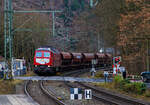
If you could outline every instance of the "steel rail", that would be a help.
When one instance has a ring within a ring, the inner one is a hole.
[[[40,87],[43,93],[45,94],[52,99],[59,105],[67,105],[65,103],[58,99],[56,95],[50,90],[46,89],[43,84],[43,81],[40,81]]]
[[[29,80],[25,82],[24,90],[25,94],[29,97],[31,101],[35,101],[31,96],[28,91],[28,88],[27,90],[30,80]]]
[[[116,99],[120,101],[125,102],[132,105],[150,105],[150,103],[146,102],[136,99],[133,98],[131,99],[121,96],[116,95],[115,93],[113,94],[112,94],[109,92],[103,91],[102,89],[98,89],[91,86],[87,85],[83,83],[77,82],[79,84],[83,86],[84,87],[91,89],[96,92],[98,93],[105,94],[103,95],[108,96],[112,98],[113,99],[113,97],[115,101]],[[119,102],[116,102],[116,105],[125,105]],[[113,100],[111,102],[113,102],[115,104]],[[106,100],[108,100],[107,98]]]
[[[97,95],[92,95],[96,100],[100,101],[113,105],[118,105],[118,103],[108,100],[102,97],[98,97]],[[87,71],[89,71],[89,67],[88,69],[80,70],[79,70],[75,72],[69,72],[68,74],[64,74],[64,76],[68,75],[66,76],[71,75],[75,75],[75,77],[76,77],[86,72]],[[64,81],[64,83],[67,87],[72,88],[74,88],[74,86],[70,84],[69,83],[69,82]],[[103,68],[101,69],[105,70],[107,69]],[[108,69],[110,69],[109,67]],[[77,81],[76,83],[78,83]],[[79,71],[80,71],[80,72],[79,73]]]
[[[59,105],[67,105],[61,101],[51,92],[46,89],[43,84],[43,81],[40,81],[39,84],[39,86],[43,94],[47,96],[47,97],[52,99],[54,101]],[[30,83],[30,80],[26,82],[24,87],[24,91],[27,96],[33,101],[35,101],[30,94],[29,90],[28,92],[28,87]]]
[[[94,94],[96,95],[92,94],[92,95],[96,100],[100,101],[113,105],[150,105],[150,103],[149,103],[136,99],[133,98],[131,99],[124,97],[119,96],[115,94],[112,94],[108,92],[102,91],[101,89],[97,89],[91,86],[89,86],[83,83],[79,82],[74,82],[77,83],[81,86],[85,88],[87,88],[93,90],[93,91],[98,94]],[[83,71],[81,72],[75,72],[71,74],[70,72],[71,76],[72,74],[76,76],[75,77],[79,76],[79,75],[84,73]],[[66,85],[71,88],[73,88],[73,85],[69,84],[69,82],[65,82],[64,80],[65,85]],[[101,94],[105,95],[103,96],[99,96],[98,93]],[[104,70],[106,70],[105,67]],[[87,71],[86,69],[85,71]]]

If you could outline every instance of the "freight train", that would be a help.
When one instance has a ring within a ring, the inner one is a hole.
[[[97,62],[96,67],[108,67],[112,65],[112,58],[110,54],[92,53],[83,53],[65,52],[61,52],[55,48],[53,47],[41,47],[37,49],[36,49],[34,57],[34,71],[35,73],[40,75],[49,74],[56,74],[57,72],[61,72],[65,71],[70,70],[73,68],[90,68],[92,64],[91,63],[92,60],[96,60]]]

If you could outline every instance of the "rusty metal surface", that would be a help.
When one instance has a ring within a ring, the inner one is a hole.
[[[83,53],[84,58],[83,61],[84,62],[91,62],[93,58],[94,60],[96,58],[94,53]]]
[[[61,55],[59,54],[54,53],[56,54],[54,54],[53,52],[53,56],[51,60],[52,60],[52,63],[54,67],[56,66],[60,66],[61,64]]]
[[[83,53],[71,53],[73,58],[72,61],[73,62],[79,62],[80,63],[81,62],[83,57],[82,54]]]
[[[72,57],[70,53],[66,52],[61,52],[61,54],[64,60],[65,59],[71,59]]]
[[[105,55],[104,59],[108,62],[111,62],[112,61],[111,57],[112,58],[111,54],[105,54]]]
[[[108,57],[112,57],[112,55],[110,54],[104,54]]]
[[[87,59],[94,59],[95,57],[94,53],[83,53],[84,57]]]
[[[97,58],[98,56],[98,60],[100,58],[104,58],[105,56],[105,54],[97,53],[96,54]]]

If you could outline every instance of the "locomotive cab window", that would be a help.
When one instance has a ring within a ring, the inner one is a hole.
[[[44,52],[44,57],[50,57],[50,52]]]
[[[36,52],[36,57],[42,57],[42,52]]]

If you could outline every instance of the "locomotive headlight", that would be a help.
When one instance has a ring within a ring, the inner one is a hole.
[[[47,66],[50,67],[50,65]]]
[[[37,67],[37,65],[34,66]]]

